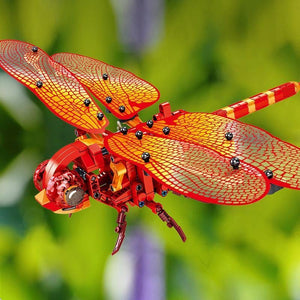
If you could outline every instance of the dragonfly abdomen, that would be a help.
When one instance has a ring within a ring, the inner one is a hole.
[[[238,119],[249,114],[278,102],[294,95],[300,90],[300,83],[296,82],[288,82],[264,92],[238,102],[213,112],[215,114],[233,119]]]

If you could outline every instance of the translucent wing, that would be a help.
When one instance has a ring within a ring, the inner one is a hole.
[[[143,138],[139,141],[136,137],[134,131],[130,130],[126,136],[119,133],[107,137],[105,141],[105,146],[113,153],[129,161],[148,172],[157,180],[165,185],[170,189],[189,197],[206,202],[222,204],[237,205],[248,204],[258,200],[265,196],[269,189],[269,184],[265,175],[256,168],[242,162],[239,170],[234,170],[230,165],[229,160],[212,150],[195,143],[184,142],[174,138],[164,138],[151,135],[144,132]],[[141,157],[143,152],[148,152],[150,156],[149,162],[145,162]]]
[[[66,68],[54,61],[43,51],[30,44],[23,42],[11,40],[4,40],[0,42],[0,67],[32,91],[53,113],[66,122],[76,127],[89,132],[96,133],[101,133],[108,124],[108,120],[103,115],[98,107],[84,88],[80,83]]]
[[[52,58],[56,61],[67,67],[79,80],[83,84],[91,91],[94,96],[106,106],[108,110],[112,112],[117,118],[124,120],[132,118],[141,110],[155,103],[159,98],[159,92],[154,86],[131,73],[122,69],[114,67],[98,60],[76,54],[66,53],[53,54]]]
[[[152,128],[148,128],[144,123],[138,128],[142,130],[146,130],[158,136],[173,139],[175,138],[181,141],[199,144],[214,150],[226,157],[237,157],[242,161],[256,167],[262,171],[269,169],[272,171],[274,176],[271,182],[278,185],[296,189],[300,189],[300,149],[297,147],[282,141],[263,130],[251,125],[245,124],[238,121],[207,113],[192,113],[182,112],[164,120],[155,121]],[[230,132],[234,135],[232,140],[227,140],[225,137],[226,132]],[[170,127],[170,133],[166,136],[163,132],[163,127]]]

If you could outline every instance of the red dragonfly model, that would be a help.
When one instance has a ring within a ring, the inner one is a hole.
[[[34,197],[42,206],[56,213],[69,214],[89,207],[89,197],[115,208],[118,212],[116,231],[119,235],[113,253],[118,251],[125,236],[127,206],[148,207],[171,227],[175,228],[184,242],[187,237],[175,221],[166,213],[161,204],[153,201],[155,193],[165,197],[169,191],[208,203],[232,205],[250,204],[284,187],[300,190],[300,149],[275,137],[263,130],[235,120],[296,94],[300,89],[300,83],[290,82],[211,113],[191,113],[180,110],[172,112],[169,103],[160,104],[158,113],[145,123],[138,116],[139,111],[155,103],[159,98],[159,91],[152,85],[129,72],[88,57],[69,53],[58,53],[50,57],[38,47],[24,42],[3,39],[0,43],[0,67],[31,90],[55,115],[76,128],[76,140],[58,151],[51,159],[43,162],[37,168],[34,175],[34,184],[40,192]],[[105,129],[109,123],[91,94],[114,115],[118,118],[119,130],[115,134]]]

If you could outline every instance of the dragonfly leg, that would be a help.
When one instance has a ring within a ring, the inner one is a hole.
[[[169,216],[165,210],[160,206],[161,207],[157,207],[157,214],[163,222],[166,222],[168,227],[170,228],[175,227],[173,228],[177,231],[183,242],[185,242],[186,238],[186,236],[182,229],[176,222],[173,218]]]
[[[114,248],[112,254],[113,255],[118,252],[122,244],[125,237],[125,233],[127,224],[126,219],[126,213],[128,210],[129,209],[125,206],[122,206],[122,207],[118,214],[117,221],[117,227],[115,228],[115,232],[118,233],[118,237]]]
[[[158,215],[163,222],[166,222],[166,225],[170,228],[174,227],[174,228],[177,232],[184,243],[186,240],[186,236],[182,229],[173,218],[169,216],[167,212],[163,209],[162,205],[153,201],[149,201],[146,205],[147,206],[155,213]]]

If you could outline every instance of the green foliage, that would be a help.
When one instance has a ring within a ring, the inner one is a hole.
[[[161,102],[170,101],[173,110],[182,109],[189,111],[212,111],[291,80],[300,80],[300,50],[299,17],[300,5],[298,0],[274,1],[241,1],[237,0],[207,1],[184,0],[166,1],[164,25],[158,43],[138,57],[125,52],[118,40],[116,18],[110,1],[48,0],[4,1],[0,2],[0,39],[18,39],[37,44],[50,54],[61,51],[78,53],[99,59],[134,72],[157,86],[161,93]],[[150,227],[165,242],[167,298],[172,300],[181,299],[298,299],[300,291],[300,212],[299,191],[285,189],[250,206],[238,207],[214,206],[172,195],[161,201],[166,209],[182,226],[188,237],[186,244],[181,243],[176,234],[161,223],[150,211],[133,209],[128,214],[129,225],[139,221]],[[105,297],[103,283],[105,266],[116,237],[113,231],[115,224],[116,213],[110,209],[93,201],[91,208],[75,215],[70,219],[42,209],[33,199],[35,191],[32,183],[28,184],[26,180],[15,202],[6,207],[2,206],[0,213],[0,297],[6,300],[27,299],[100,299]],[[0,100],[0,129],[1,179],[22,151],[31,150],[37,161],[46,159],[61,147],[73,140],[73,129],[56,118],[31,95],[29,95],[43,117],[32,129],[26,129],[15,121]],[[300,125],[299,120],[300,100],[298,96],[244,118],[243,121],[256,125],[289,142],[300,146]],[[159,109],[157,104],[140,114],[143,119],[147,119]],[[4,194],[0,191],[0,203],[10,197],[10,193]],[[116,126],[114,118],[110,116],[112,131]],[[13,177],[11,183],[12,189],[19,189],[14,184]],[[32,162],[32,173],[36,166]]]

